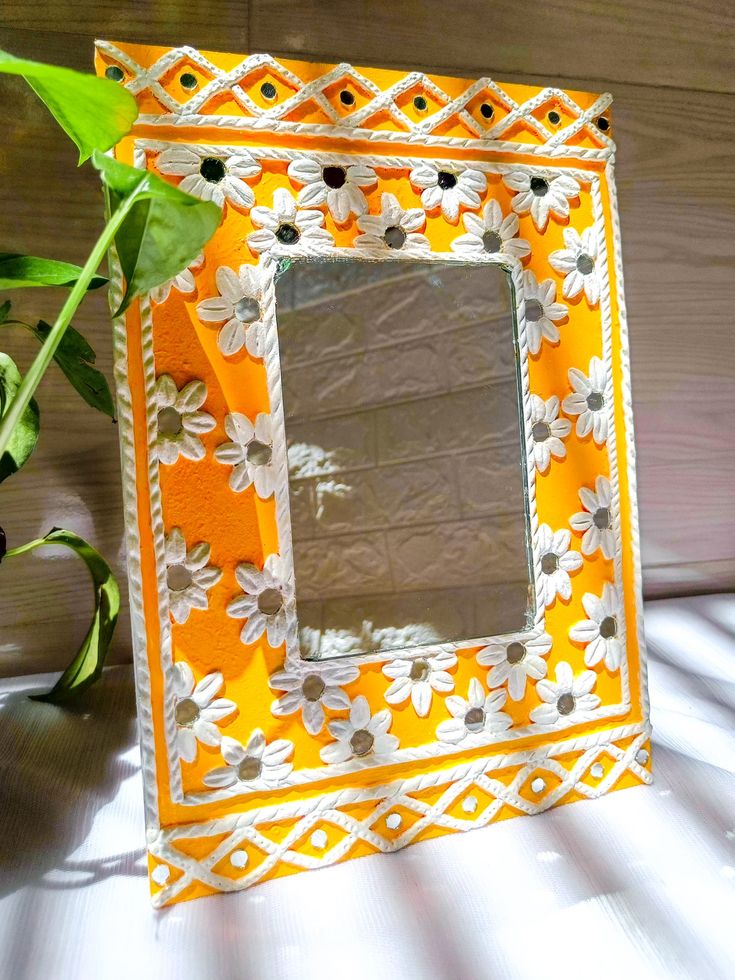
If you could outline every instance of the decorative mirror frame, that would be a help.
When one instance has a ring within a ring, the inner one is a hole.
[[[435,76],[122,44],[97,42],[97,70],[124,83],[139,101],[141,116],[116,155],[224,206],[221,228],[191,268],[132,307],[114,329],[131,607],[153,901],[159,906],[370,853],[650,781],[647,709],[629,364],[609,110],[611,96]],[[322,661],[302,660],[298,645],[275,286],[279,262],[317,257],[500,264],[512,278],[522,410],[521,426],[535,602],[534,622],[517,634]],[[249,463],[246,449],[254,438],[270,446],[270,463]],[[261,611],[257,597],[275,588],[280,603]],[[342,187],[325,185],[324,166],[340,170]],[[401,248],[389,247],[383,233],[401,227]]]

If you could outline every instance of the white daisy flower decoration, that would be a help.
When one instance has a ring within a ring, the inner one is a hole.
[[[585,438],[591,431],[596,444],[602,445],[606,442],[608,434],[608,413],[605,395],[607,384],[607,373],[603,362],[598,356],[590,359],[588,376],[575,367],[568,370],[568,377],[574,391],[565,397],[562,403],[563,411],[569,415],[577,416],[576,433],[578,437]]]
[[[208,609],[208,592],[220,580],[222,573],[220,569],[209,565],[210,547],[206,542],[200,542],[188,550],[181,530],[175,526],[165,537],[166,580],[168,589],[169,607],[172,617],[177,623],[182,624],[186,622],[192,609]]]
[[[430,710],[434,691],[445,694],[454,690],[454,678],[447,671],[457,663],[457,656],[449,651],[438,651],[413,659],[396,659],[383,666],[383,674],[394,681],[385,692],[385,700],[392,705],[400,704],[410,699],[414,709],[419,717],[426,717]]]
[[[611,484],[605,476],[599,475],[595,482],[595,492],[584,486],[579,491],[579,498],[585,510],[575,513],[570,519],[570,525],[574,531],[583,533],[581,549],[584,555],[592,555],[599,549],[605,559],[613,559],[615,552],[615,540],[612,521],[611,498]]]
[[[529,638],[515,639],[505,643],[495,642],[482,649],[477,655],[476,660],[480,665],[491,667],[488,676],[488,686],[493,689],[507,684],[509,696],[514,701],[520,701],[524,698],[528,679],[539,680],[546,676],[547,666],[544,658],[552,648],[552,639],[549,634],[543,633]]]
[[[580,568],[583,563],[583,558],[577,551],[570,550],[571,532],[565,529],[553,532],[548,524],[542,524],[538,531],[538,545],[541,569],[539,584],[545,605],[550,606],[558,595],[564,600],[568,600],[573,592],[569,573]]]
[[[518,170],[509,173],[502,178],[509,189],[516,192],[511,202],[512,209],[520,215],[530,213],[535,226],[540,233],[545,230],[550,213],[562,218],[568,218],[570,211],[570,200],[579,196],[580,186],[575,177],[565,174],[547,176],[533,175],[525,171]]]
[[[253,484],[259,497],[266,499],[273,494],[275,485],[275,475],[272,456],[272,420],[270,415],[265,413],[258,414],[254,424],[243,413],[229,413],[225,419],[225,431],[231,441],[219,445],[215,450],[214,455],[217,461],[233,467],[229,477],[229,485],[234,492],[240,493]]]
[[[446,698],[446,704],[452,718],[439,724],[436,731],[437,737],[444,742],[454,744],[459,743],[468,736],[482,733],[499,734],[512,726],[512,718],[501,710],[506,701],[506,692],[502,690],[493,690],[487,696],[478,678],[472,678],[469,684],[467,700],[457,695],[451,695]]]
[[[220,351],[227,356],[237,354],[244,346],[251,356],[259,359],[263,354],[263,338],[264,328],[261,317],[262,281],[257,266],[242,264],[238,273],[226,266],[221,266],[216,272],[216,283],[219,295],[201,301],[197,307],[198,316],[204,323],[223,324],[218,333],[217,341]]]
[[[351,759],[377,761],[387,761],[398,747],[399,739],[395,736],[387,733],[392,721],[390,710],[384,709],[371,716],[369,704],[366,698],[360,694],[351,704],[349,718],[332,721],[326,726],[335,740],[322,748],[320,754],[322,761],[328,764],[339,764]]]
[[[600,297],[600,279],[596,263],[598,251],[597,233],[593,225],[583,231],[581,235],[574,229],[570,227],[563,229],[563,236],[566,248],[552,252],[549,257],[549,262],[556,271],[565,276],[561,291],[564,297],[570,299],[576,297],[583,289],[590,305],[595,305]]]
[[[230,736],[223,736],[221,743],[221,754],[227,766],[211,770],[202,778],[205,785],[214,788],[227,788],[237,786],[252,788],[273,786],[283,782],[292,773],[293,765],[286,761],[292,756],[294,747],[292,742],[279,738],[268,745],[263,732],[256,728],[245,746]]]
[[[351,214],[360,215],[368,211],[368,203],[361,188],[373,185],[378,181],[373,169],[364,165],[322,165],[309,158],[298,158],[289,164],[288,174],[291,179],[305,186],[298,192],[297,203],[301,206],[310,208],[326,204],[335,222],[342,224],[346,222]]]
[[[539,283],[531,270],[525,270],[523,274],[525,323],[528,349],[531,354],[538,354],[544,339],[555,345],[560,338],[557,322],[568,316],[568,307],[556,302],[556,284],[550,279]]]
[[[439,167],[426,161],[410,172],[410,182],[420,188],[422,204],[427,211],[440,207],[445,218],[453,223],[458,220],[461,205],[474,210],[480,207],[481,195],[487,190],[487,178],[482,172],[469,168],[462,169],[446,166]]]
[[[386,192],[381,195],[381,214],[364,214],[357,219],[357,224],[362,234],[356,237],[354,243],[357,247],[382,251],[386,249],[399,250],[408,255],[422,255],[431,249],[428,238],[419,231],[425,227],[426,217],[422,208],[403,209],[394,195]]]
[[[569,635],[572,640],[586,645],[584,663],[590,668],[603,660],[608,670],[614,671],[619,668],[623,658],[624,648],[624,632],[620,599],[617,589],[611,583],[605,583],[601,597],[588,593],[584,595],[582,602],[589,619],[579,622],[570,629]]]
[[[556,683],[547,679],[538,681],[535,689],[543,703],[531,711],[530,718],[536,724],[547,726],[555,725],[562,719],[577,722],[591,719],[600,703],[600,697],[591,693],[596,683],[597,675],[592,671],[584,671],[576,677],[569,663],[561,662],[556,666]]]
[[[326,666],[320,665],[318,670],[306,667],[286,670],[272,675],[269,680],[270,687],[286,692],[271,704],[271,713],[277,717],[290,715],[300,710],[305,728],[309,734],[316,735],[322,730],[325,720],[325,707],[331,710],[345,710],[350,708],[350,698],[342,689],[342,685],[350,684],[359,677],[359,668],[349,665],[337,664]]]
[[[157,168],[163,175],[182,176],[179,189],[201,199],[223,206],[226,200],[237,207],[244,209],[251,208],[255,200],[253,189],[244,181],[260,174],[261,166],[246,149],[241,149],[234,153],[214,153],[202,147],[177,145],[162,152],[157,159]]]
[[[220,745],[222,734],[217,726],[237,709],[237,705],[231,699],[215,697],[224,684],[223,675],[219,672],[210,673],[197,682],[189,665],[184,662],[174,664],[174,677],[173,688],[175,696],[174,716],[177,726],[177,745],[180,758],[190,763],[196,760],[199,743],[210,746]]]
[[[463,221],[467,233],[456,238],[451,244],[452,250],[462,255],[475,258],[504,254],[519,260],[529,255],[531,251],[530,244],[524,239],[517,237],[519,228],[519,217],[514,213],[504,217],[499,203],[492,198],[485,206],[481,217],[469,212],[464,214]]]
[[[564,418],[558,418],[560,406],[559,397],[553,396],[545,401],[537,395],[531,394],[531,432],[534,444],[533,449],[535,465],[540,472],[544,473],[548,470],[552,458],[557,459],[563,459],[566,455],[566,448],[562,440],[566,438],[571,432],[571,422]]]
[[[271,554],[265,560],[262,571],[252,564],[244,563],[238,565],[235,574],[243,593],[228,603],[227,612],[232,618],[246,619],[240,634],[241,641],[247,645],[252,644],[266,632],[269,646],[276,649],[284,642],[286,631],[286,609],[293,597],[293,587],[285,581],[282,559],[276,554]]]
[[[158,306],[167,300],[172,290],[185,295],[191,295],[196,289],[195,273],[202,265],[204,261],[203,252],[185,269],[168,281],[152,289],[149,295],[152,302]]]
[[[262,227],[248,235],[247,242],[252,250],[259,253],[268,251],[275,246],[291,247],[301,244],[307,244],[312,248],[324,249],[333,246],[333,239],[330,233],[322,227],[324,220],[324,214],[318,210],[298,208],[296,199],[284,188],[278,188],[273,195],[273,207],[257,206],[251,210],[250,216],[253,223]]]
[[[195,462],[205,457],[205,448],[199,436],[215,428],[216,421],[209,413],[198,411],[208,396],[204,382],[196,380],[187,384],[179,391],[170,375],[162,375],[157,378],[154,391],[154,400],[157,407],[157,422],[156,453],[160,462],[171,465],[176,462],[180,455]]]

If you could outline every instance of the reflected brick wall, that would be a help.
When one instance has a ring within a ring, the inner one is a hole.
[[[331,631],[346,631],[374,649],[487,635],[522,628],[527,608],[528,580],[516,373],[509,292],[504,273],[497,268],[413,263],[322,262],[296,263],[279,279],[277,289],[279,332],[284,388],[299,622],[313,630],[306,644],[312,654],[324,656],[343,650],[345,637],[330,640]]]

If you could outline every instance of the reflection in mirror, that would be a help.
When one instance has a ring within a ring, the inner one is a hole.
[[[301,656],[311,659],[396,650],[444,642],[460,642],[524,629],[531,612],[525,488],[519,418],[519,397],[510,280],[500,266],[417,261],[383,262],[311,260],[293,263],[277,278],[276,297],[290,481],[290,501]]]

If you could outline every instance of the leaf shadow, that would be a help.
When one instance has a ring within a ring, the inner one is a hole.
[[[89,850],[96,855],[88,858],[83,851],[99,812],[117,796],[124,782],[140,773],[137,761],[126,756],[136,739],[135,704],[133,677],[128,666],[108,668],[99,682],[70,706],[62,707],[31,701],[27,695],[36,689],[15,690],[0,702],[0,743],[4,747],[0,761],[0,811],[3,815],[4,832],[0,841],[0,897],[26,887],[51,890],[80,888],[116,875],[145,876],[144,827],[140,827],[140,848],[119,852],[119,842],[95,840]]]

